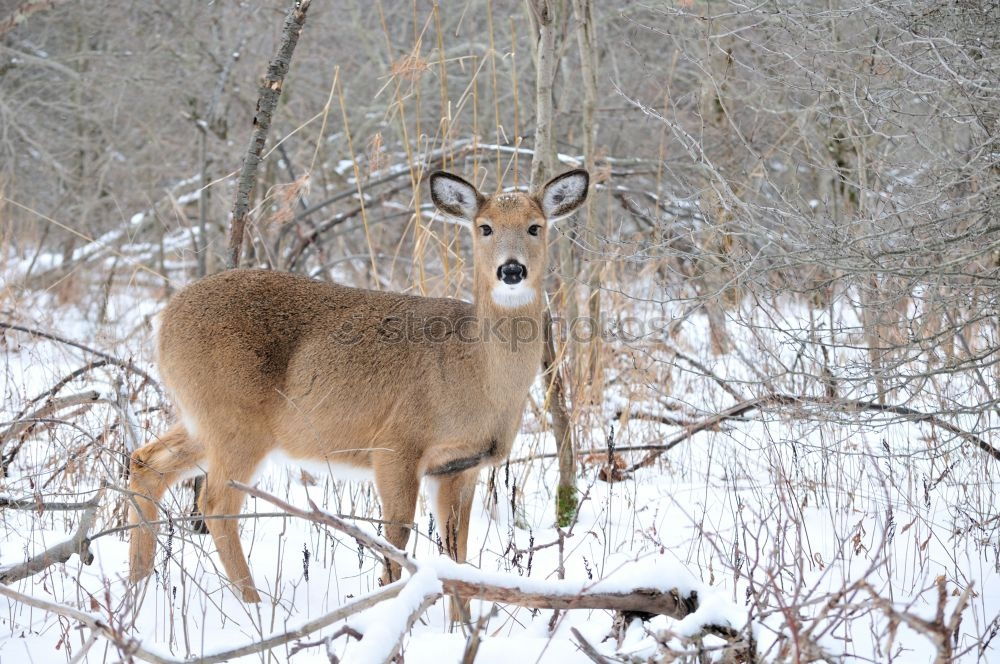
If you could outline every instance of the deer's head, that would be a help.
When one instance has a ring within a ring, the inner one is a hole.
[[[547,234],[551,224],[572,214],[586,199],[589,183],[588,171],[578,169],[556,176],[537,192],[502,192],[486,197],[464,179],[443,171],[434,172],[429,179],[432,200],[439,211],[471,229],[473,236],[473,256],[477,297],[490,297],[495,305],[509,310],[540,303],[544,276],[547,269]]]

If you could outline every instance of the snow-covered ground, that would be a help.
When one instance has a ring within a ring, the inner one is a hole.
[[[603,456],[583,457],[580,514],[560,548],[553,522],[556,467],[553,438],[530,407],[509,464],[480,479],[471,527],[469,564],[481,570],[552,581],[561,566],[569,580],[698,590],[704,610],[737,626],[749,619],[762,661],[932,662],[937,654],[931,636],[913,617],[934,621],[940,609],[946,623],[970,587],[953,642],[956,661],[1000,661],[991,639],[1000,629],[1000,546],[993,462],[977,449],[927,424],[906,423],[885,415],[822,413],[803,419],[773,408],[703,431],[619,483],[598,480]],[[154,577],[134,589],[127,582],[127,532],[115,532],[93,540],[91,566],[74,558],[9,586],[22,593],[96,613],[148,650],[178,659],[202,657],[296,627],[378,588],[381,561],[339,532],[277,513],[271,505],[251,497],[244,510],[260,516],[242,521],[242,537],[263,603],[245,606],[229,588],[209,537],[190,534],[179,524],[162,530]],[[99,402],[78,417],[64,411],[26,443],[0,484],[0,495],[83,500],[103,482],[111,483],[95,532],[122,526],[125,503],[123,473],[132,425],[145,440],[164,430],[164,416],[155,390],[107,365],[64,386],[62,395],[95,389],[119,406]],[[578,610],[561,613],[473,602],[474,617],[486,614],[476,662],[588,661],[571,632],[573,628],[610,661],[662,661],[669,649],[693,653],[684,623],[661,617],[616,627],[611,612]],[[688,418],[718,412],[736,401],[699,372],[686,370],[653,344],[609,370],[607,405],[589,414],[581,437],[584,447],[651,445],[682,429],[646,419],[613,417],[618,409]],[[109,299],[103,325],[93,324],[94,314],[34,293],[15,303],[16,322],[55,333],[130,360],[151,373],[148,316],[163,305],[123,286]],[[54,614],[0,598],[0,662],[119,661],[119,647]],[[26,402],[93,358],[75,348],[6,331],[0,351],[3,375],[3,423],[19,413]],[[282,464],[268,464],[257,479],[259,487],[304,508],[308,496],[331,513],[378,518],[379,505],[370,483],[310,476]],[[73,533],[81,513],[3,509],[0,513],[0,567],[23,561]],[[753,377],[744,357],[762,357],[758,370],[767,371],[759,328],[731,326],[737,349],[723,357],[710,356],[704,317],[694,314],[670,341],[728,381]],[[450,627],[442,599],[417,622],[403,645],[406,662],[461,662],[469,632]],[[440,554],[424,498],[417,507],[420,536],[411,538],[409,550],[418,561],[431,561]],[[248,655],[239,661],[330,661],[322,643],[293,652],[296,640],[265,654]],[[363,642],[340,636],[329,647],[343,662],[362,661]],[[361,633],[383,628],[388,618],[382,605],[348,621]],[[183,515],[192,503],[189,487],[177,487],[164,499],[171,516]],[[796,346],[772,335],[765,340],[778,360],[796,355]],[[809,313],[790,303],[782,326],[790,331],[809,318]],[[314,644],[343,625],[334,624],[303,639]],[[721,656],[720,641],[704,640],[710,657]],[[645,452],[619,452],[626,461],[639,460]],[[357,524],[377,534],[377,526],[359,519]],[[121,405],[132,389],[138,398]]]

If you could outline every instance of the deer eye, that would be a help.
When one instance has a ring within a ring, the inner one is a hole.
[[[479,226],[482,236],[489,236],[494,232],[491,226],[484,224]]]
[[[539,234],[540,226],[536,224],[534,225],[529,226],[528,230],[528,234],[533,236],[537,236]]]

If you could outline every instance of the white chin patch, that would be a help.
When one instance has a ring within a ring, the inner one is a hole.
[[[523,281],[517,284],[511,285],[500,282],[492,290],[492,297],[494,301],[498,306],[506,308],[516,308],[528,305],[534,302],[536,295],[535,290]]]

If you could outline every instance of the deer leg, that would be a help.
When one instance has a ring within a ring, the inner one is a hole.
[[[201,512],[199,510],[199,506],[206,479],[206,475],[199,475],[194,479],[193,486],[194,496],[190,512],[190,516],[195,517],[202,517]],[[195,534],[204,535],[208,534],[209,532],[205,522],[202,518],[198,518],[190,522],[190,528]]]
[[[135,582],[152,573],[158,528],[152,523],[158,520],[157,504],[169,487],[178,480],[183,473],[196,467],[205,454],[203,448],[189,436],[183,426],[175,424],[157,440],[136,450],[131,456],[129,488],[135,494],[129,510],[129,523],[136,527],[132,530],[129,549],[130,569],[130,581]]]
[[[418,463],[403,460],[392,454],[379,454],[373,461],[376,488],[382,505],[383,520],[387,522],[385,526],[385,533],[387,541],[401,550],[405,550],[414,519],[419,485],[419,477],[416,471]],[[400,578],[400,565],[387,559],[381,579],[383,586]]]
[[[435,504],[435,512],[445,549],[448,555],[457,562],[465,562],[467,554],[468,532],[478,473],[478,468],[432,478],[437,484]],[[450,602],[450,613],[452,621],[467,620],[469,616],[469,599],[452,596]]]
[[[245,483],[249,481],[260,460],[256,455],[249,454],[245,448],[241,455],[229,454],[223,459],[210,459],[211,472],[207,477],[205,488],[202,495],[201,510],[206,517],[240,514],[244,500],[244,493],[228,485],[230,481]],[[239,538],[238,520],[234,519],[208,518],[206,522],[229,580],[239,588],[243,601],[256,604],[261,598],[254,585],[246,557]]]
[[[478,469],[475,469],[435,478],[437,482],[437,491],[435,511],[446,553],[457,562],[465,562],[467,553],[468,531],[476,483],[478,476]]]

